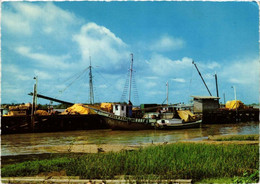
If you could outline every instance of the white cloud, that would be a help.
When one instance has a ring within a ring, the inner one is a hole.
[[[220,76],[226,79],[226,81],[230,82],[231,83],[242,84],[246,85],[247,84],[252,84],[255,86],[259,85],[259,68],[260,70],[259,60],[256,58],[252,59],[246,59],[238,61],[234,61],[225,66],[220,74]]]
[[[68,31],[72,26],[77,24],[82,21],[72,13],[63,10],[57,7],[51,2],[39,3],[38,4],[27,2],[13,2],[9,4],[8,8],[3,7],[2,14],[3,14],[2,21],[2,26],[9,32],[16,34],[16,36],[20,36],[27,35],[33,36],[34,34],[38,35],[41,33],[49,34],[52,33],[52,36],[60,37],[64,37],[68,36]]]
[[[150,91],[147,93],[146,94],[146,95],[153,96],[162,96],[162,99],[164,97],[165,93],[166,92],[155,90],[154,91]]]
[[[145,85],[146,88],[152,88],[157,86],[157,83],[153,82],[146,82]]]
[[[47,72],[36,70],[34,70],[34,76],[38,76],[41,80],[44,80],[53,79],[53,77],[50,73],[49,71],[47,74]]]
[[[185,43],[182,39],[178,38],[170,37],[172,36],[162,35],[160,39],[155,41],[151,43],[150,50],[158,52],[170,51],[180,49],[184,47]]]
[[[180,60],[172,60],[162,55],[156,54],[154,54],[151,59],[150,61],[150,65],[151,69],[156,75],[160,75],[164,76],[169,75],[180,75],[180,74],[185,72],[190,69],[191,66],[192,68],[191,62],[192,64],[192,59],[190,58],[185,57]]]
[[[186,82],[185,79],[181,78],[176,78],[171,80],[173,80],[173,81],[182,83]]]
[[[30,47],[20,46],[15,49],[15,51],[21,55],[29,58],[37,62],[37,64],[39,64],[44,67],[51,68],[69,68],[73,68],[73,65],[70,64],[65,61],[71,57],[69,55],[55,56],[41,53],[33,52]]]
[[[5,65],[2,69],[2,71],[6,73],[7,75],[11,77],[15,80],[22,81],[30,80],[31,78],[32,77],[25,74],[27,73],[19,69],[16,65],[12,64],[8,65]]]
[[[22,89],[17,88],[16,86],[11,86],[13,87],[9,87],[5,89],[5,93],[7,93],[9,95],[14,95],[23,94],[24,92],[24,90]]]
[[[203,74],[203,78],[208,79],[213,79],[214,78],[214,74],[212,73],[205,73],[207,74]]]
[[[17,33],[19,30],[19,34],[26,35],[30,35],[32,32],[29,22],[24,20],[23,19],[22,17],[16,14],[13,14],[9,12],[6,12],[2,17],[2,27],[6,28],[9,32],[13,33]]]
[[[122,60],[128,60],[130,52],[127,50],[127,46],[124,42],[108,29],[102,26],[100,26],[94,23],[89,23],[81,27],[80,33],[73,36],[73,40],[79,45],[83,61],[89,61],[89,57],[90,55],[94,64],[99,65],[105,68],[109,68],[113,67],[115,69],[120,69],[122,64]]]
[[[156,76],[146,76],[145,79],[154,80],[158,79],[158,77]]]
[[[104,89],[108,87],[106,84],[101,84],[103,85],[99,85],[98,88],[100,88]]]
[[[215,62],[211,62],[211,63],[206,64],[207,68],[211,69],[220,68],[221,67],[219,63]]]

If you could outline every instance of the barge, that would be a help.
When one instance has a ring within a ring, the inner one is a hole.
[[[29,115],[21,116],[1,116],[1,134],[9,134],[22,133],[45,132],[69,131],[76,130],[81,130],[102,129],[107,128],[106,124],[105,124],[103,119],[96,114],[90,114],[86,115],[45,115],[33,116]]]

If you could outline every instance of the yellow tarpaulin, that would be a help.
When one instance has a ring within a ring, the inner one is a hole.
[[[239,100],[235,100],[231,101],[227,101],[226,105],[224,106],[229,109],[233,109],[246,108],[246,106]]]
[[[66,114],[64,115],[69,114],[94,114],[96,113],[92,110],[88,108],[87,108],[87,106],[95,108],[97,108],[96,106],[84,105],[85,107],[81,106],[84,104],[74,104],[74,105],[68,108],[63,112],[60,114]]]
[[[191,112],[190,110],[179,110],[177,111],[179,116],[180,116],[180,118],[186,122],[188,122],[196,120],[196,116],[192,113]]]
[[[111,103],[101,103],[100,108],[101,106],[101,109],[108,112],[112,112],[113,110],[113,104]]]
[[[37,115],[49,115],[49,113],[47,111],[43,110],[38,110],[34,113]]]

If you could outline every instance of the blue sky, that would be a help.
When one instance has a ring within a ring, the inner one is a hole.
[[[89,2],[85,1],[73,2],[2,2],[1,45],[1,103],[23,103],[31,102],[32,98],[26,94],[33,90],[34,76],[38,76],[38,92],[42,94],[75,103],[89,103],[88,71],[77,77],[82,71],[89,66],[89,55],[92,61],[95,102],[117,102],[121,99],[131,59],[130,53],[134,54],[135,85],[138,92],[138,98],[133,95],[132,100],[135,105],[142,103],[162,103],[166,97],[166,82],[169,82],[169,103],[189,102],[191,95],[209,95],[192,62],[194,60],[203,76],[212,94],[216,97],[215,81],[214,77],[215,71],[218,75],[219,93],[223,103],[223,93],[227,100],[234,100],[234,92],[232,86],[236,87],[238,99],[245,103],[257,103],[259,99],[259,56],[258,5],[253,2],[179,2]],[[50,102],[39,98],[38,103],[47,104]]]

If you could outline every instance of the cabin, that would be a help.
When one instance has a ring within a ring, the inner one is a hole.
[[[193,98],[194,103],[193,110],[194,113],[202,113],[209,112],[219,109],[219,99],[220,99],[219,97],[209,96],[192,96]]]
[[[117,104],[113,104],[113,113],[118,116],[127,117],[132,117],[132,105],[123,104],[119,104],[119,103]]]

